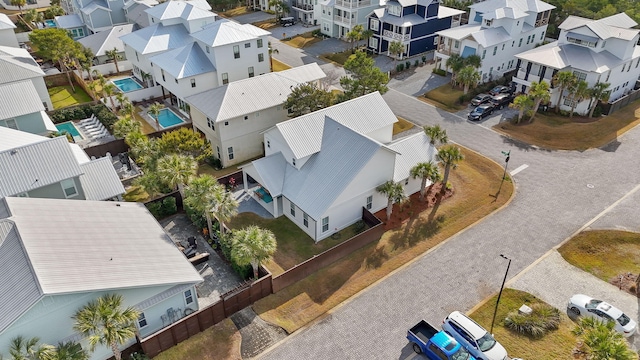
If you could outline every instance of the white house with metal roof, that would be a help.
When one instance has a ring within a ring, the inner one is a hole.
[[[147,14],[145,11],[150,8],[154,6],[159,4],[159,2],[155,0],[130,0],[125,2],[124,11],[128,22],[135,25],[136,30],[142,28],[149,26],[150,22]]]
[[[242,80],[235,81],[231,83],[185,98],[190,107],[190,115],[194,128],[204,134],[211,145],[213,154],[219,159],[224,167],[231,166],[262,155],[264,150],[263,137],[262,133],[278,123],[289,119],[287,112],[283,105],[294,88],[301,84],[308,83],[314,83],[319,86],[319,80],[325,77],[324,71],[315,63],[305,65],[279,72],[273,72]]]
[[[0,182],[0,198],[9,197],[55,198],[60,199],[91,200],[101,200],[120,199],[124,192],[124,188],[113,166],[110,158],[106,157],[91,160],[87,155],[78,145],[69,143],[66,137],[49,138],[3,127],[0,127]]]
[[[557,41],[539,47],[516,55],[518,72],[512,80],[519,85],[516,90],[527,93],[532,81],[545,81],[551,85],[553,76],[559,71],[571,71],[581,80],[586,81],[591,87],[597,83],[609,83],[610,101],[614,101],[633,90],[640,75],[640,46],[638,45],[640,30],[634,29],[638,24],[623,12],[597,20],[593,20],[570,15],[559,27],[561,31]],[[568,91],[560,94],[558,87],[551,90],[551,102],[554,106],[561,96],[560,109],[571,110],[573,100],[567,97]],[[582,114],[588,113],[590,104],[588,99],[577,104],[575,111]]]
[[[407,196],[420,190],[421,180],[411,178],[409,172],[417,163],[435,161],[435,151],[424,131],[392,143],[393,124],[398,120],[377,92],[278,124],[264,133],[265,157],[242,167],[245,190],[275,217],[286,216],[317,242],[361,219],[364,207],[373,213],[386,207],[388,199],[375,189],[388,180],[403,184]]]
[[[133,306],[142,312],[137,324],[140,336],[145,337],[162,328],[199,309],[195,285],[202,282],[202,278],[143,204],[126,202],[71,201],[53,199],[5,198],[0,200],[0,321],[0,355],[7,355],[11,339],[20,336],[27,338],[38,337],[42,343],[53,344],[63,341],[78,341],[87,349],[88,342],[73,330],[75,312],[91,301],[105,294],[120,294],[123,298],[123,307]],[[103,360],[112,357],[110,348],[99,345],[91,355],[91,360]],[[136,340],[131,339],[126,347]]]
[[[435,67],[446,70],[446,62],[452,54],[458,54],[463,57],[477,55],[481,57],[482,65],[478,70],[481,76],[481,83],[502,77],[505,73],[516,69],[516,54],[532,49],[544,41],[551,11],[556,7],[540,0],[488,0],[476,3],[470,6],[469,23],[466,25],[436,32],[438,36],[435,58],[438,63]]]
[[[120,37],[132,32],[134,25],[132,24],[116,25],[109,30],[93,34],[80,39],[77,41],[86,48],[91,49],[94,55],[94,65],[104,64],[109,62],[113,62],[113,59],[107,56],[107,52],[116,49],[119,60],[126,60],[126,56],[124,50],[124,45],[120,39]]]
[[[75,41],[86,36],[90,34],[84,22],[82,17],[78,14],[71,13],[73,14],[58,16],[55,17],[56,27],[67,30]]]
[[[15,32],[16,25],[11,21],[7,15],[0,13],[0,46],[19,47],[19,44]]]
[[[367,17],[374,10],[382,7],[382,0],[322,0],[314,6],[321,8],[314,19],[318,19],[322,34],[332,37],[346,40],[346,34],[350,31],[357,25],[361,25],[368,30]]]
[[[31,82],[38,96],[37,97],[46,110],[53,110],[53,106],[44,79],[45,74],[40,67],[27,50],[21,48],[4,46],[0,46],[0,84],[6,84],[28,80]]]
[[[4,127],[24,131],[29,133],[47,135],[58,130],[45,111],[45,109],[32,82],[29,79],[5,84],[0,84],[0,127]]]

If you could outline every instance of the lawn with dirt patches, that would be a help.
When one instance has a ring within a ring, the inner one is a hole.
[[[123,199],[128,202],[144,202],[150,199],[150,197],[148,193],[140,186],[135,185],[137,186],[132,186],[127,189],[126,190],[124,196],[123,194]]]
[[[576,116],[572,119],[568,117],[558,115],[552,112],[536,114],[534,121],[530,124],[526,118],[519,125],[506,122],[495,125],[493,129],[507,135],[512,138],[547,149],[570,150],[577,150],[581,151],[592,148],[599,148],[615,140],[621,135],[632,128],[640,122],[640,100],[637,100],[611,115],[592,119]]]
[[[493,333],[496,340],[504,346],[511,358],[516,357],[526,359],[546,360],[567,359],[572,359],[572,351],[576,344],[577,337],[570,332],[575,328],[575,323],[565,314],[561,312],[561,321],[558,329],[550,332],[540,338],[534,338],[524,334],[517,333],[504,326],[504,319],[510,311],[516,310],[524,304],[530,305],[544,302],[533,295],[517,290],[506,288],[503,292],[497,314]],[[490,329],[497,297],[495,296],[470,314],[472,318],[486,329]]]
[[[251,10],[246,6],[241,6],[222,12],[216,13],[219,15],[226,18],[229,18],[246,14],[251,12]]]
[[[58,109],[79,104],[86,103],[93,101],[93,99],[79,86],[75,85],[75,93],[69,85],[61,86],[53,87],[49,88],[48,90],[54,109]]]
[[[452,170],[449,181],[453,184],[454,195],[434,208],[428,209],[424,213],[415,214],[399,228],[387,231],[380,239],[300,281],[255,303],[254,310],[265,320],[282,327],[290,333],[298,329],[418,256],[501,207],[510,199],[513,193],[513,184],[506,180],[498,193],[504,169],[500,165],[472,151],[462,148],[465,160],[461,162],[456,170]]]
[[[196,359],[201,360],[230,359],[242,359],[240,351],[240,347],[242,338],[240,333],[232,321],[227,318],[219,323],[165,351],[154,357],[155,360],[173,360]]]
[[[398,122],[394,123],[393,126],[393,135],[396,135],[403,132],[408,130],[414,127],[415,125],[401,117],[397,117],[398,121]]]
[[[286,70],[291,69],[291,66],[288,65],[278,60],[274,59],[272,59],[272,70],[273,72],[277,72]]]
[[[312,32],[308,32],[293,37],[289,39],[280,41],[290,46],[301,49],[312,44],[322,41],[322,38],[313,36]]]
[[[417,97],[422,101],[429,103],[446,111],[455,112],[466,108],[466,104],[460,104],[459,101],[460,96],[464,95],[463,91],[457,88],[452,88],[451,84],[445,84],[424,94],[424,96]]]
[[[320,58],[326,61],[331,62],[338,64],[342,66],[348,59],[353,53],[352,51],[348,50],[345,51],[337,53],[330,53],[321,55]]]
[[[216,178],[220,178],[233,173],[240,171],[239,167],[248,164],[253,161],[257,159],[263,157],[261,156],[246,161],[240,164],[234,165],[224,168],[220,169],[216,169],[207,163],[203,163],[199,165],[198,170],[198,174],[208,174],[213,176]]]
[[[276,19],[268,19],[270,20],[258,21],[251,24],[255,26],[261,28],[265,30],[268,30],[272,28],[278,27],[279,24],[274,20]],[[276,33],[272,35],[275,37]]]

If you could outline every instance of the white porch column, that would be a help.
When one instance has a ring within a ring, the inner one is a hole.
[[[278,198],[280,198],[280,196],[274,198],[272,198],[274,206],[274,217],[278,217]]]
[[[248,183],[247,174],[244,170],[243,173],[243,188],[246,192],[248,189]]]

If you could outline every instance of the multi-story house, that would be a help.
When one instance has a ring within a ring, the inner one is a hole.
[[[22,80],[22,81],[0,84],[0,127],[4,127],[34,134],[46,135],[58,131],[54,124],[45,112],[45,108],[39,98],[38,93],[32,83],[28,80]]]
[[[559,40],[516,55],[517,61],[516,66],[517,72],[513,79],[517,86],[517,91],[527,93],[532,82],[545,81],[553,86],[552,79],[558,71],[572,71],[578,79],[586,81],[590,87],[599,82],[610,84],[610,101],[613,101],[633,90],[640,75],[640,61],[639,30],[632,28],[639,25],[624,13],[596,20],[570,16],[559,26],[560,31]],[[560,94],[558,87],[551,89],[551,104],[555,105],[560,97],[560,109],[571,110],[573,104],[567,90]],[[583,114],[589,112],[589,100],[576,104],[575,111]]]
[[[437,32],[438,38],[438,43],[435,55],[437,63],[436,68],[446,69],[446,62],[450,55],[458,54],[464,57],[472,55],[481,56],[482,64],[478,70],[481,76],[481,82],[491,81],[500,77],[516,68],[516,54],[532,49],[544,41],[551,12],[555,7],[540,0],[488,0],[470,5],[469,24],[450,29]]]
[[[9,18],[6,14],[0,14],[0,46],[19,47],[19,44],[14,30],[16,26]]]
[[[442,6],[438,1],[424,0],[392,0],[387,2],[384,8],[374,10],[368,17],[368,29],[374,33],[369,39],[367,46],[373,52],[396,56],[388,53],[389,44],[395,41],[400,42],[404,45],[405,50],[402,56],[412,56],[435,49],[435,40],[437,31],[459,26],[461,22],[463,11]]]
[[[108,30],[115,25],[126,24],[127,20],[123,8],[126,0],[72,0],[67,4],[68,10],[68,15],[56,17],[57,26],[63,28],[70,30],[78,28],[78,17],[82,24],[82,34],[77,30],[74,37],[78,38],[102,31]]]
[[[34,88],[37,95],[36,99],[39,99],[45,110],[53,110],[53,106],[44,79],[45,74],[40,67],[27,50],[14,47],[0,46],[0,84],[5,84],[29,80]]]
[[[94,65],[98,65],[113,61],[113,57],[107,56],[107,52],[117,49],[118,60],[125,60],[126,56],[124,52],[124,45],[120,39],[120,37],[130,33],[133,31],[134,24],[126,24],[112,27],[110,30],[101,32],[87,36],[78,40],[78,42],[86,48],[91,49],[94,56]]]
[[[150,25],[149,21],[149,17],[145,11],[149,9],[154,6],[159,4],[159,2],[155,0],[130,0],[125,3],[124,9],[125,15],[128,22],[135,25],[135,30],[146,27]]]
[[[320,7],[320,22],[322,34],[336,38],[345,39],[347,33],[352,30],[354,26],[361,25],[367,29],[367,19],[369,14],[376,9],[381,7],[381,0],[322,0],[319,5]],[[318,5],[314,5],[316,8]]]
[[[321,7],[318,3],[318,0],[291,0],[290,9],[292,16],[296,18],[296,21],[300,22],[304,24],[313,25],[317,25],[320,18],[321,11]]]
[[[283,105],[287,98],[295,87],[304,83],[314,83],[319,86],[319,80],[325,77],[324,73],[316,63],[306,65],[279,72],[273,72],[247,79],[235,81],[223,86],[219,87],[188,97],[186,100],[190,107],[191,118],[194,128],[204,134],[211,145],[213,154],[219,159],[224,168],[262,155],[264,148],[262,133],[278,123],[289,119],[288,114]]]

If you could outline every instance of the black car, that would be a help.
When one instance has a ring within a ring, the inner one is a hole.
[[[511,94],[507,93],[503,93],[493,96],[490,101],[490,102],[494,107],[498,109],[502,109],[507,106],[508,106],[511,101],[513,100],[513,96]]]
[[[468,120],[473,121],[479,121],[493,113],[494,109],[495,109],[493,105],[489,103],[488,103],[477,106],[468,116]]]
[[[470,104],[473,106],[477,106],[487,102],[491,99],[491,95],[485,94],[478,94],[471,100]]]
[[[495,87],[489,91],[489,94],[493,96],[500,94],[509,93],[511,92],[511,89],[509,87],[505,86],[497,86]]]

